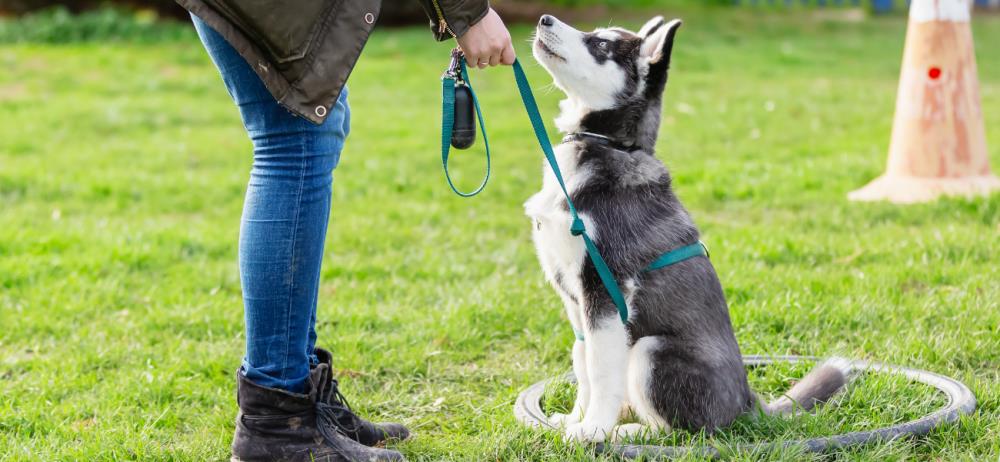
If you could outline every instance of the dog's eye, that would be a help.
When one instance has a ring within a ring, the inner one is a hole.
[[[607,50],[609,46],[609,45],[608,41],[604,40],[600,40],[602,41],[597,42],[597,46],[602,50]]]

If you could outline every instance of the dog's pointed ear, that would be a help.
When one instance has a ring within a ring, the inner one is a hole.
[[[656,16],[648,21],[642,26],[637,35],[645,39],[647,36],[665,23],[665,19],[661,16]]]
[[[640,51],[640,56],[648,58],[648,61],[651,66],[655,64],[669,64],[670,57],[676,32],[682,23],[680,19],[675,19],[665,24],[662,23],[662,17],[660,25],[653,25],[647,35],[643,36],[643,42]],[[647,23],[648,27],[655,19]]]
[[[682,23],[678,18],[669,22],[656,27],[643,40],[640,50],[640,59],[645,59],[648,64],[648,71],[645,78],[646,83],[645,92],[647,97],[659,97],[662,93],[666,84],[674,38],[677,30]]]

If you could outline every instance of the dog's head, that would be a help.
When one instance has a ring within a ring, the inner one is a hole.
[[[585,115],[603,111],[613,111],[634,124],[648,124],[648,118],[653,116],[658,127],[661,97],[666,83],[674,37],[682,21],[676,19],[669,22],[658,16],[649,21],[636,33],[620,28],[603,28],[590,32],[582,32],[549,15],[543,15],[539,21],[533,47],[533,55],[552,76],[556,85],[567,94],[568,99],[563,106],[563,114],[558,122],[564,132],[579,129]],[[636,133],[631,133],[637,144],[646,145],[644,137],[652,136],[655,142],[655,133],[645,135],[640,127],[635,129]]]

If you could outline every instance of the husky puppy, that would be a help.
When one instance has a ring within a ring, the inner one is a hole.
[[[572,412],[552,418],[564,428],[567,440],[601,441],[677,427],[712,432],[758,406],[768,414],[786,414],[829,398],[846,382],[846,369],[830,362],[820,366],[773,404],[759,403],[750,389],[720,282],[710,260],[701,255],[648,273],[642,270],[664,253],[699,241],[699,231],[671,188],[671,175],[654,153],[674,37],[682,22],[655,17],[635,33],[619,28],[598,29],[586,34],[547,14],[540,19],[532,52],[566,96],[556,125],[567,137],[554,149],[572,199],[589,232],[620,285],[629,309],[628,323],[623,323],[585,250],[583,239],[570,234],[568,205],[550,168],[544,167],[543,189],[525,203],[526,214],[533,219],[533,238],[544,273],[562,299],[570,322],[580,338],[572,348],[573,369],[579,386]],[[620,416],[629,411],[642,423],[617,426]]]

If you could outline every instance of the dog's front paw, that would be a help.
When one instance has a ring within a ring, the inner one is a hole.
[[[567,441],[584,442],[603,442],[611,433],[613,425],[601,425],[586,421],[586,418],[584,421],[570,425],[566,428],[564,437]]]
[[[581,414],[576,412],[572,412],[569,414],[560,414],[562,413],[553,414],[549,419],[550,423],[558,427],[567,427],[571,425],[579,423],[581,420]]]
[[[637,423],[617,425],[614,429],[611,441],[617,443],[632,440],[645,438],[651,436],[652,432],[650,427]]]

